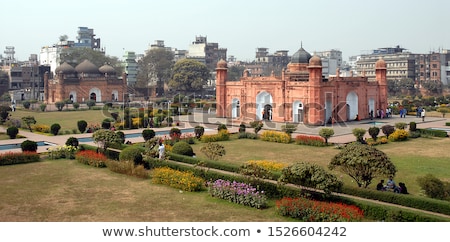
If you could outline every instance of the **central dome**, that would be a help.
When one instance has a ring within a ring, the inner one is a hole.
[[[297,63],[308,64],[311,57],[312,57],[310,53],[309,53],[301,47],[296,53],[295,52],[291,59],[291,63]]]

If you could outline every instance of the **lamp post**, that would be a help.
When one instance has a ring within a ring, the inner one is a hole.
[[[169,120],[170,116],[170,105],[171,101],[169,100],[167,103],[168,107],[167,108],[167,123],[169,127],[170,124]]]

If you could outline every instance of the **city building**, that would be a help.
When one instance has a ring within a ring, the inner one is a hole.
[[[135,52],[131,51],[126,51],[124,55],[123,56],[123,63],[125,70],[126,75],[127,73],[127,85],[130,86],[134,86],[137,81],[138,64],[136,60],[137,58]]]
[[[221,59],[227,60],[227,48],[219,48],[218,43],[213,43],[207,42],[207,36],[196,36],[195,41],[190,44],[186,58],[193,59],[205,64],[212,72],[214,71],[218,61]]]
[[[56,74],[52,80],[48,72],[44,76],[44,101],[47,103],[54,103],[60,101],[64,101],[68,100],[80,103],[89,100],[93,100],[96,102],[122,102],[128,99],[127,82],[127,76],[125,72],[121,77],[116,75],[115,69],[111,66],[106,64],[100,67],[98,67],[88,60],[84,60],[74,68],[66,62],[61,65],[55,70]]]
[[[375,116],[378,110],[386,110],[388,104],[387,99],[386,62],[380,58],[374,65],[375,80],[369,80],[367,76],[341,77],[337,69],[336,75],[325,78],[322,71],[322,62],[319,56],[312,56],[301,47],[291,58],[290,62],[279,77],[272,73],[268,76],[250,76],[248,70],[244,71],[243,77],[238,81],[227,81],[228,66],[226,61],[222,60],[218,62],[216,70],[216,116],[234,119],[244,122],[256,120],[267,120],[277,122],[303,123],[313,125],[323,125],[327,123],[344,122],[370,118],[371,114]]]

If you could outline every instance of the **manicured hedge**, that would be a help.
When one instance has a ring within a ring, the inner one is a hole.
[[[0,166],[7,165],[12,165],[19,164],[36,162],[40,161],[40,157],[39,153],[26,151],[21,153],[15,152],[8,152],[0,155]]]

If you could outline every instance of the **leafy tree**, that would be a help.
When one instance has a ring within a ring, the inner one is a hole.
[[[0,83],[7,83],[9,81],[9,77],[7,73],[0,70]],[[11,102],[11,96],[7,91],[0,96],[0,101],[9,102]]]
[[[86,104],[90,110],[93,106],[97,105],[96,104],[96,101],[95,100],[91,100],[91,99],[87,101]]]
[[[164,83],[166,83],[171,76],[171,72],[174,62],[174,56],[173,52],[164,48],[157,49],[152,49],[148,51],[144,57],[138,63],[137,86],[142,87],[148,87],[153,84],[156,84],[157,88],[157,93],[161,96],[164,91]]]
[[[198,61],[190,59],[181,59],[175,63],[173,70],[172,76],[169,82],[169,86],[175,90],[183,93],[194,92],[202,92],[203,86],[207,84],[207,82],[210,77],[210,73],[206,65]]]
[[[32,124],[36,124],[36,121],[34,117],[32,116],[24,116],[26,117],[22,117],[22,121],[26,124],[30,132],[32,132],[32,128],[31,126]]]
[[[208,142],[205,146],[201,147],[200,151],[206,155],[208,159],[212,160],[216,160],[220,157],[224,156],[226,153],[224,146],[220,144],[212,142]]]
[[[195,126],[194,131],[196,138],[199,139],[203,136],[205,129],[203,126]]]
[[[450,111],[450,109],[446,107],[438,107],[436,111],[440,112],[442,114],[442,118],[445,118],[446,113],[449,113]]]
[[[385,125],[381,127],[382,131],[385,135],[387,137],[395,131],[395,127],[391,125]]]
[[[347,144],[337,155],[335,155],[328,166],[329,170],[338,169],[350,176],[356,183],[359,187],[363,187],[365,188],[370,185],[373,179],[377,177],[384,177],[395,176],[397,169],[388,156],[383,152],[373,147],[355,142]]]
[[[434,175],[430,174],[426,174],[425,176],[417,178],[417,181],[422,190],[424,190],[425,193],[428,197],[438,199],[443,199],[449,196],[450,196],[450,190],[447,191],[444,189],[450,187],[448,183],[447,184],[434,176]]]
[[[243,75],[244,69],[245,71],[245,66],[236,65],[232,65],[234,66],[229,67],[227,72],[227,76],[229,81],[239,81],[240,79]]]
[[[121,144],[121,140],[119,136],[113,131],[105,129],[101,129],[96,131],[95,131],[92,136],[94,141],[99,147],[103,149],[103,151],[106,151],[107,149],[112,143]]]
[[[328,172],[317,164],[313,164],[305,162],[298,162],[287,167],[283,168],[281,177],[279,179],[280,182],[287,183],[291,183],[299,186],[303,186],[322,190],[329,195],[332,192],[339,192],[343,186],[342,182],[338,180],[336,176]]]
[[[11,107],[7,106],[0,106],[0,123],[1,123],[5,122],[8,118],[10,114],[11,110],[12,111]]]
[[[87,59],[88,60],[98,67],[100,67],[107,63],[113,67],[119,74],[124,72],[124,68],[120,60],[116,57],[111,56],[107,56],[102,52],[94,50],[90,48],[65,48],[60,56],[61,60],[60,59],[60,64],[66,62],[74,67],[75,67],[82,62]]]
[[[332,136],[334,135],[334,130],[331,128],[321,128],[319,132],[319,136],[323,137],[325,139],[325,143],[328,144],[328,139]]]
[[[74,137],[70,137],[66,140],[65,145],[67,146],[71,146],[78,147],[79,143],[79,142],[78,138]]]

